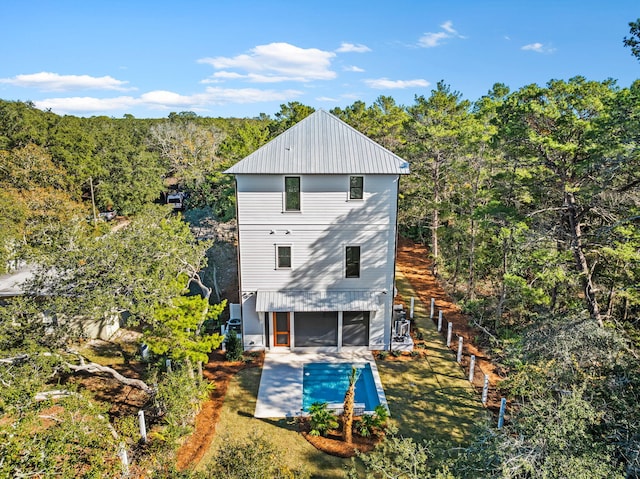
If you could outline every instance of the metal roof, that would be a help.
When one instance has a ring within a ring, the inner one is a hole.
[[[301,121],[224,172],[236,174],[409,174],[409,163],[383,147],[331,114],[323,110],[318,110]]]
[[[256,312],[283,312],[287,311],[302,312],[345,311],[376,311],[380,309],[379,299],[380,291],[359,290],[351,291],[324,291],[290,290],[273,291],[265,290],[258,290],[256,300]]]

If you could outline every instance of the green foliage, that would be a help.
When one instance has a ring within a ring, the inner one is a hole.
[[[416,443],[412,438],[403,438],[391,433],[370,453],[366,454],[358,453],[358,457],[363,463],[368,478],[413,479],[453,479],[453,475],[448,470],[446,466],[439,467],[433,463],[434,454],[427,443]],[[347,477],[359,477],[353,464]]]
[[[325,436],[329,430],[337,428],[339,424],[335,415],[327,407],[327,403],[315,402],[309,407],[310,421],[310,434],[313,436]]]
[[[205,321],[217,319],[226,306],[226,299],[216,305],[209,305],[209,300],[198,295],[194,296],[181,295],[172,299],[172,306],[157,307],[152,325],[144,333],[143,339],[153,353],[160,355],[166,355],[176,360],[183,360],[187,359],[194,362],[207,362],[209,353],[220,346],[224,338],[219,333],[209,334],[202,332]]]
[[[386,407],[380,404],[374,408],[374,414],[367,414],[363,415],[357,427],[359,434],[364,437],[368,437],[373,434],[377,435],[381,433],[385,427],[389,417],[388,411]]]
[[[195,419],[203,401],[208,398],[210,390],[215,386],[204,381],[195,381],[187,368],[174,368],[173,372],[160,375],[158,385],[158,390],[154,400],[158,410],[161,423],[165,426],[163,435],[167,441],[174,441],[192,431]]]
[[[270,138],[274,138],[294,125],[308,116],[316,110],[309,106],[301,104],[300,102],[295,101],[280,105],[280,111],[275,114],[275,118],[269,125]]]
[[[623,43],[625,47],[630,48],[631,54],[640,60],[640,18],[633,22],[629,22],[630,32],[629,30],[630,36],[628,37],[624,37]]]
[[[110,431],[105,408],[79,395],[73,395],[54,402],[45,401],[40,403],[26,402],[21,408],[21,412],[14,411],[3,417],[3,425],[0,429],[0,477],[56,477],[68,479],[79,477],[117,477],[121,469],[117,454],[117,444]]]
[[[241,339],[238,335],[235,330],[231,330],[226,334],[225,345],[226,348],[225,357],[227,361],[239,361],[242,357],[243,349]]]
[[[243,439],[237,438],[229,438],[224,441],[225,446],[218,450],[217,454],[206,467],[206,472],[204,477],[212,479],[261,479],[265,478],[284,479],[304,479],[310,477],[303,468],[292,470],[286,465],[283,459],[285,452],[277,449],[268,439],[254,431],[247,437]]]

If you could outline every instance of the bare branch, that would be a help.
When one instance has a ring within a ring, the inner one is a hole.
[[[91,374],[101,374],[101,373],[110,375],[120,383],[139,389],[150,395],[154,395],[155,390],[139,379],[128,378],[122,375],[112,368],[94,363],[88,363],[84,365],[76,365],[68,363],[64,363],[68,368],[75,372],[87,372]]]

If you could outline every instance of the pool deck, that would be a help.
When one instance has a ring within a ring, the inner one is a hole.
[[[293,417],[301,415],[303,404],[303,366],[307,363],[369,363],[371,368],[380,403],[387,406],[387,402],[374,358],[370,351],[331,353],[303,352],[274,352],[268,351],[265,355],[254,416],[258,418],[272,418]]]

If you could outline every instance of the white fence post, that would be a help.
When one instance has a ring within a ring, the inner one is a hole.
[[[446,343],[447,347],[450,347],[452,338],[452,330],[453,326],[452,322],[448,322],[447,341]]]
[[[410,319],[413,319],[414,317],[414,303],[415,299],[416,298],[412,297],[410,299]]]
[[[476,359],[475,355],[471,355],[470,359],[469,374],[469,382],[473,383],[474,376],[474,372]]]
[[[141,410],[138,413],[140,434],[144,443],[148,442],[147,441],[147,435],[145,419],[144,412],[145,411]]]
[[[486,373],[484,376],[484,382],[482,396],[482,402],[485,406],[488,400],[489,381],[489,377]]]
[[[118,454],[122,464],[123,473],[125,477],[128,477],[129,473],[129,463],[128,454],[124,443],[120,443],[119,445]]]
[[[172,372],[172,368],[171,359],[166,359],[165,363],[166,365],[166,369],[168,373],[170,373]]]
[[[431,304],[430,315],[430,319],[433,320],[435,311],[435,299],[433,298],[431,298]]]
[[[437,331],[440,332],[442,331],[443,315],[442,311],[440,310],[438,314],[438,326]]]
[[[459,364],[462,360],[463,348],[463,337],[461,336],[459,336],[458,345],[457,357],[457,361]]]

